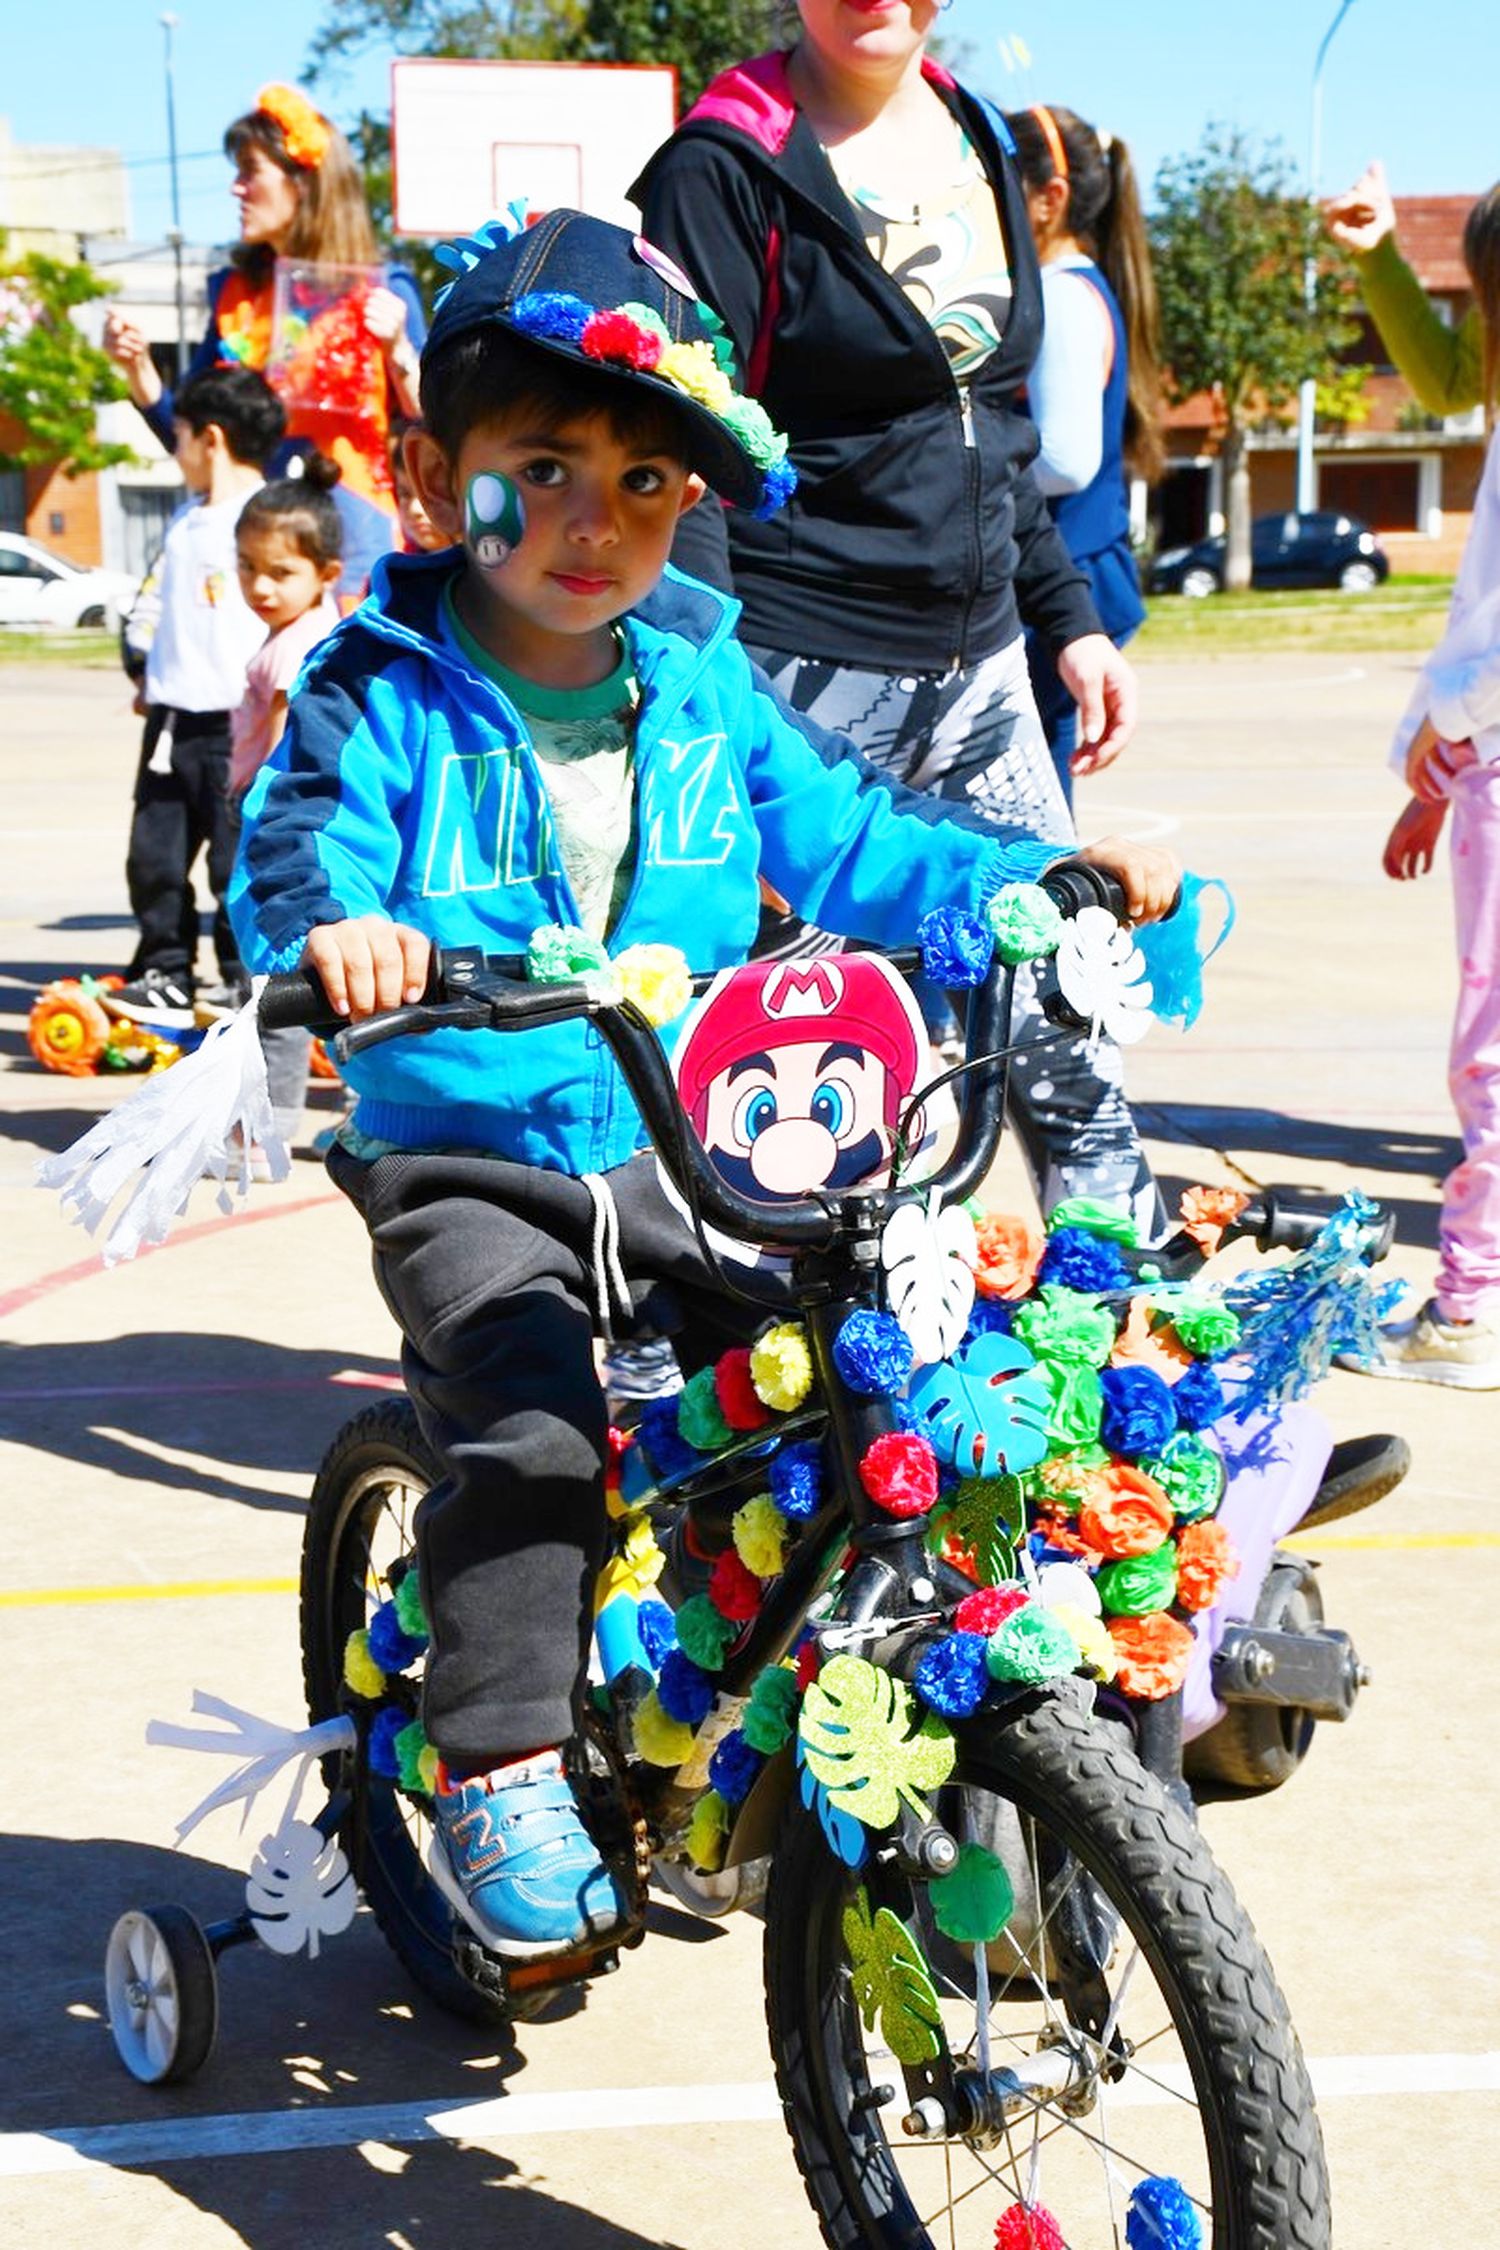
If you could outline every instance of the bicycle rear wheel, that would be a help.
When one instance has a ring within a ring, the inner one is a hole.
[[[1017,2204],[1053,2215],[1056,2238],[1033,2220],[1035,2250],[1122,2250],[1130,2195],[1146,2179],[1170,2177],[1191,2205],[1205,2250],[1323,2250],[1331,2240],[1325,2164],[1310,2084],[1282,1997],[1254,1932],[1196,1830],[1118,1740],[1074,1708],[1053,1699],[962,1733],[960,1764],[940,1808],[952,1833],[993,1844],[1013,1873],[1017,1910],[981,1959],[936,1934],[925,1887],[843,1867],[809,1816],[796,1814],[773,1864],[767,1923],[767,1993],[773,2060],[799,2165],[827,2243],[843,2250],[993,2250],[1000,2215]],[[842,1920],[861,1883],[917,1932],[932,1967],[963,2113],[933,2120],[929,2138],[909,2137],[901,2068],[859,2016]],[[1009,2237],[1030,2250],[1024,2222]]]

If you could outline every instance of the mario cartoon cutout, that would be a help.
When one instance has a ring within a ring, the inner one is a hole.
[[[680,1096],[716,1170],[733,1188],[753,1199],[775,1203],[868,1180],[886,1166],[927,1045],[920,1013],[902,977],[877,954],[844,954],[787,962],[755,962],[717,977],[684,1027],[673,1062]],[[920,1121],[914,1119],[911,1139],[921,1139]]]

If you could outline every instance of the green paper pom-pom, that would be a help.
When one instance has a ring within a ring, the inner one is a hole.
[[[431,1748],[420,1720],[414,1720],[395,1734],[393,1745],[399,1768],[399,1787],[411,1794],[429,1794],[436,1782],[436,1754]]]
[[[953,1942],[963,1945],[988,1944],[998,1937],[1015,1909],[1013,1884],[1002,1862],[983,1846],[964,1842],[953,1871],[930,1882],[928,1894],[936,1927]]]
[[[634,321],[636,325],[666,343],[672,341],[669,329],[658,313],[644,303],[628,301],[617,308],[619,312]]]
[[[1009,966],[1054,954],[1063,930],[1063,917],[1057,905],[1039,884],[1017,883],[1002,887],[989,901],[984,911],[995,937],[1000,958]]]
[[[1220,1301],[1205,1299],[1185,1299],[1163,1308],[1169,1312],[1178,1337],[1189,1350],[1201,1356],[1213,1356],[1231,1351],[1240,1341],[1241,1323],[1236,1311]]]
[[[1096,1368],[1046,1360],[1038,1362],[1038,1372],[1051,1389],[1052,1403],[1047,1429],[1055,1444],[1068,1449],[1091,1446],[1098,1438],[1103,1410],[1103,1394]]]
[[[1117,1323],[1114,1313],[1092,1296],[1057,1284],[1044,1284],[1039,1293],[1018,1306],[1012,1320],[1012,1332],[1038,1359],[1100,1367],[1109,1359],[1117,1339]]]
[[[1139,1229],[1133,1216],[1114,1205],[1093,1197],[1079,1196],[1061,1201],[1048,1215],[1045,1224],[1049,1234],[1064,1228],[1077,1228],[1100,1238],[1112,1240],[1126,1247],[1136,1247],[1139,1241]]]
[[[534,930],[527,949],[526,963],[528,979],[540,982],[564,981],[609,969],[609,956],[603,943],[581,928],[566,925],[544,924]]]
[[[767,1756],[772,1755],[786,1743],[793,1731],[801,1693],[795,1672],[779,1665],[769,1667],[757,1676],[741,1719],[741,1731],[751,1748]]]
[[[722,1616],[715,1608],[708,1595],[704,1593],[692,1596],[677,1610],[675,1619],[679,1649],[703,1671],[716,1672],[722,1668],[726,1651],[741,1630],[738,1624]]]
[[[394,1603],[398,1622],[402,1631],[411,1638],[422,1640],[430,1639],[431,1629],[421,1597],[419,1576],[416,1568],[412,1567],[405,1572],[394,1591]]]
[[[1149,1555],[1106,1562],[1096,1573],[1095,1582],[1105,1613],[1112,1615],[1135,1616],[1151,1615],[1168,1607],[1176,1593],[1177,1567],[1175,1546],[1169,1541]]]
[[[993,1679],[1036,1685],[1075,1671],[1081,1658],[1075,1637],[1054,1613],[1033,1603],[1013,1612],[991,1635],[987,1645],[986,1664]]]
[[[678,1432],[685,1442],[701,1452],[709,1453],[720,1450],[732,1442],[735,1434],[719,1406],[713,1368],[708,1366],[690,1378],[678,1397]]]
[[[350,1633],[345,1644],[343,1663],[343,1678],[352,1693],[366,1700],[377,1700],[383,1696],[385,1689],[385,1676],[370,1654],[368,1630],[361,1628]]]
[[[1110,1466],[1114,1457],[1100,1444],[1085,1444],[1068,1451],[1054,1454],[1036,1470],[1029,1472],[1025,1481],[1028,1492],[1035,1501],[1074,1514],[1088,1495],[1090,1478],[1095,1470]]]
[[[1195,1522],[1214,1513],[1225,1490],[1226,1472],[1221,1455],[1197,1434],[1179,1430],[1156,1456],[1142,1458],[1138,1466],[1163,1489],[1179,1522]]]

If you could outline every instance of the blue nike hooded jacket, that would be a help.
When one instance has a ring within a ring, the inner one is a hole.
[[[312,654],[294,689],[287,730],[251,791],[228,906],[245,961],[254,972],[294,967],[313,927],[375,913],[422,931],[437,945],[522,953],[538,925],[580,921],[555,847],[548,796],[521,713],[466,660],[444,621],[442,591],[464,560],[458,552],[388,559],[377,566],[371,598]],[[739,605],[670,569],[651,597],[623,620],[641,692],[635,740],[637,864],[628,900],[608,939],[613,953],[640,942],[678,946],[696,973],[743,961],[758,925],[759,874],[821,927],[890,947],[912,942],[923,914],[941,904],[977,909],[1004,883],[1033,879],[1064,854],[1028,835],[972,820],[875,776],[847,744],[789,709],[732,638]],[[621,1164],[645,1142],[640,1115],[600,1034],[579,1022],[506,1036],[448,1032],[392,1042],[347,1065],[361,1131],[406,1149],[473,1148],[573,1175]]]

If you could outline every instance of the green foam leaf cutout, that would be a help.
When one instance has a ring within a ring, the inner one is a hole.
[[[898,1818],[903,1801],[923,1820],[929,1809],[920,1792],[938,1787],[951,1774],[957,1749],[950,1730],[935,1713],[920,1714],[915,1699],[905,1683],[861,1658],[841,1655],[827,1662],[804,1696],[799,1722],[805,1764],[838,1808],[872,1829],[888,1826]]]
[[[934,1513],[933,1529],[941,1539],[951,1535],[958,1539],[970,1556],[981,1583],[995,1586],[1015,1575],[1015,1544],[1025,1524],[1025,1498],[1020,1480],[1010,1475],[996,1478],[965,1478]]]
[[[1002,1862],[986,1848],[973,1843],[962,1844],[957,1864],[949,1874],[934,1879],[929,1886],[929,1898],[936,1926],[948,1938],[962,1945],[987,1944],[999,1936],[1015,1909],[1013,1884]]]
[[[939,2006],[933,1978],[915,1937],[889,1908],[881,1907],[873,1913],[866,1891],[861,1887],[842,1916],[842,1933],[849,1956],[855,1997],[866,2029],[871,2031],[879,2018],[880,2036],[898,2062],[913,2065],[936,2058],[942,2050]]]

